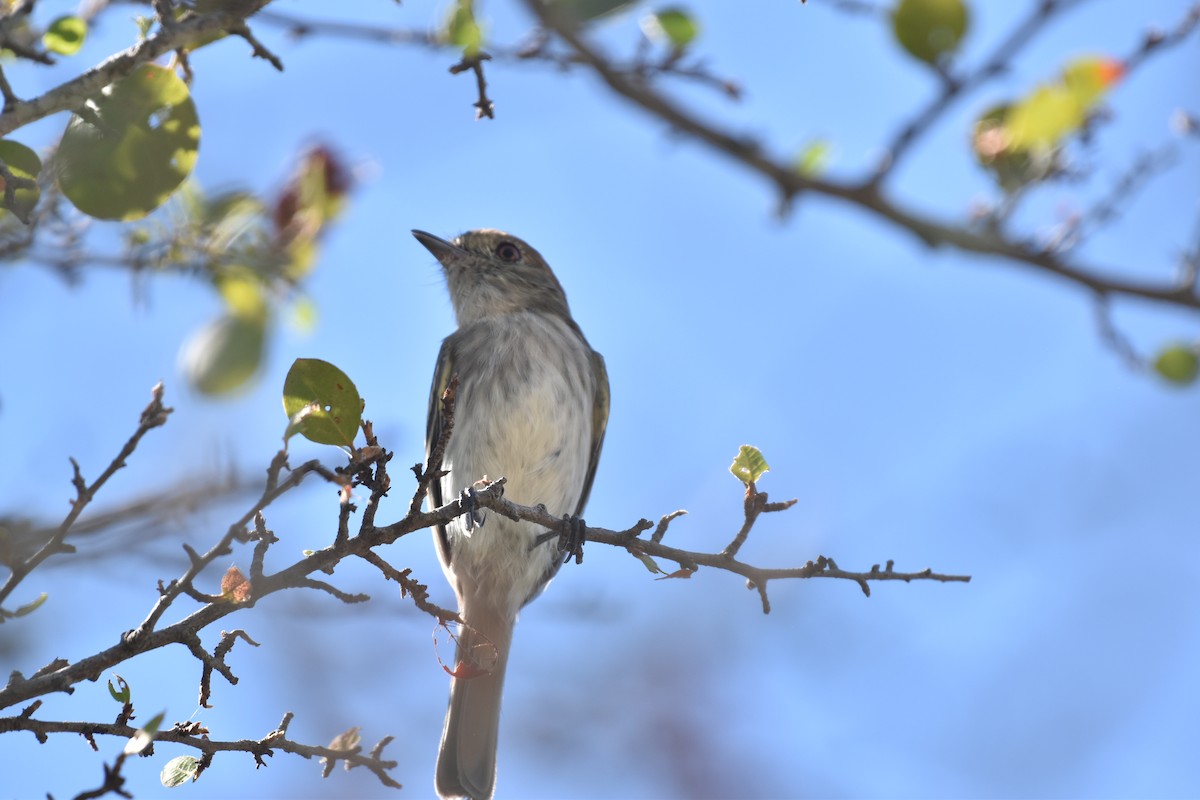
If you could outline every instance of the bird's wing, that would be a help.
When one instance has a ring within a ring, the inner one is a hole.
[[[426,464],[436,444],[442,436],[444,420],[442,397],[454,373],[454,344],[449,336],[442,344],[438,356],[432,383],[428,407],[426,441]],[[449,566],[451,558],[450,546],[444,524],[437,524],[435,529],[443,563]],[[432,481],[429,488],[432,505],[435,509],[443,504],[441,479]]]
[[[610,394],[608,378],[604,360],[599,353],[592,351],[591,355],[592,367],[596,385],[594,398],[592,434],[589,463],[578,505],[575,511],[575,517],[581,515],[589,497],[600,456],[607,425],[610,403]]]

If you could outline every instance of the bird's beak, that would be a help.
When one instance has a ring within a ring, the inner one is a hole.
[[[411,231],[414,237],[427,249],[432,253],[437,260],[445,266],[467,255],[466,251],[450,242],[427,232],[415,229]]]

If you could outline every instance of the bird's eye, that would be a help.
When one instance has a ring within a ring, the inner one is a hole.
[[[521,259],[522,254],[520,248],[512,242],[508,241],[501,241],[496,247],[495,252],[498,258],[507,263],[515,263]]]

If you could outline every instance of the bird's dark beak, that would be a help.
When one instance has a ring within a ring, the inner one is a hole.
[[[450,242],[427,232],[415,229],[411,231],[413,235],[424,247],[430,251],[439,262],[445,265],[466,255],[466,251]]]

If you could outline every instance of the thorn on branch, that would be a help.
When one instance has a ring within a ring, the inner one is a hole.
[[[284,66],[280,58],[262,44],[253,34],[248,25],[242,22],[229,28],[229,32],[247,41],[252,46],[252,56],[266,60],[278,71],[283,72]]]

